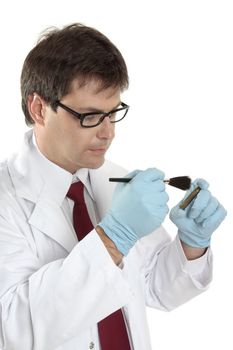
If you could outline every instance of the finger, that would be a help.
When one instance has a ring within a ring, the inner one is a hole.
[[[191,185],[188,191],[187,190],[183,198],[180,202],[179,204],[182,204],[187,197],[198,187],[200,187],[202,189],[207,189],[209,185],[207,181],[203,179],[195,179],[191,184]],[[195,202],[191,202],[192,205]],[[189,208],[191,208],[191,205],[189,205]]]
[[[127,185],[134,181],[134,177],[135,178],[137,174],[141,172],[142,171],[137,169],[133,171],[124,176],[124,178],[127,178],[132,180],[130,181],[125,183],[123,182],[118,182],[115,189],[116,192],[122,190]]]
[[[195,219],[199,217],[202,212],[207,206],[210,200],[211,196],[210,192],[206,190],[201,190],[198,194],[197,196],[190,207],[190,209],[188,215],[190,218]]]
[[[196,179],[193,183],[195,188],[196,187],[199,186],[201,189],[206,190],[208,189],[209,185],[209,183],[205,180],[201,178]]]
[[[203,228],[215,230],[220,224],[223,221],[227,214],[227,212],[224,207],[220,204],[219,205],[216,211],[209,217],[203,222]]]
[[[218,200],[214,197],[211,196],[210,200],[209,200],[208,204],[205,209],[201,212],[198,218],[196,218],[196,222],[198,223],[202,223],[201,222],[209,217],[214,214],[214,213],[217,209],[219,205],[219,204]]]
[[[182,219],[186,217],[187,214],[185,213],[187,212],[181,209],[180,208],[178,204],[177,206],[173,207],[170,212],[169,215],[169,217],[171,220],[172,221],[176,218]]]
[[[157,194],[157,198],[159,205],[159,206],[163,206],[164,205],[169,201],[169,197],[166,191],[158,193]]]
[[[134,170],[126,175],[126,176],[123,177],[128,178],[132,178],[132,179],[138,174],[143,171],[141,170],[135,169],[137,170]]]
[[[136,175],[135,180],[139,181],[150,182],[150,181],[163,180],[165,176],[164,172],[161,171],[155,168],[149,168],[144,171],[143,171]]]
[[[154,208],[158,208],[162,207],[168,203],[169,197],[165,190],[161,192],[155,191],[154,193],[152,189],[142,195],[142,199],[145,203],[145,205],[153,206]]]
[[[151,184],[151,187],[154,192],[162,192],[166,190],[166,186],[164,182],[161,180],[155,180],[157,181],[153,181]]]
[[[169,211],[169,207],[167,205],[163,205],[165,206],[162,206],[154,212],[154,216],[159,218],[164,215],[164,219],[165,218]]]

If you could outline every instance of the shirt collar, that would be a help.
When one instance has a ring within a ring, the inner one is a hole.
[[[72,182],[81,181],[84,185],[93,200],[93,195],[90,183],[89,176],[89,170],[86,168],[79,169],[74,175],[52,162],[42,154],[37,145],[34,133],[33,132],[32,142],[32,146],[34,154],[35,155],[39,170],[44,182],[45,188],[45,193],[58,203],[60,205],[61,205],[67,193]]]
[[[84,186],[93,200],[94,200],[93,194],[90,182],[90,178],[89,169],[86,168],[82,168],[78,170],[77,171],[73,176],[73,182],[81,181],[84,185]]]

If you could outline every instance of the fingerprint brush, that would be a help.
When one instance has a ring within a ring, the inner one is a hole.
[[[182,190],[186,190],[190,188],[191,182],[191,178],[187,176],[177,176],[179,177],[175,177],[168,179],[164,180],[164,183],[168,184],[171,186],[178,188]],[[131,178],[127,178],[123,177],[125,178],[109,178],[109,181],[112,182],[118,182],[127,183],[131,181],[133,179]]]
[[[178,188],[182,190],[188,190],[190,188],[191,182],[191,178],[187,176],[181,176],[177,177],[173,177],[167,180],[164,180],[165,183],[170,185],[171,186]]]
[[[193,201],[201,190],[201,189],[199,186],[197,187],[190,193],[188,197],[184,199],[184,201],[180,204],[180,208],[184,210],[185,210],[188,205]]]

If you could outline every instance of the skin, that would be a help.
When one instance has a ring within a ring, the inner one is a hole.
[[[38,94],[34,93],[28,100],[28,109],[35,123],[33,127],[38,147],[43,155],[48,159],[62,168],[73,174],[79,169],[84,168],[90,168],[94,169],[98,168],[104,163],[105,155],[113,140],[115,135],[114,123],[112,124],[107,116],[100,125],[93,128],[82,128],[79,120],[66,111],[59,107],[55,113],[51,108]],[[74,81],[70,92],[60,100],[61,102],[76,111],[82,113],[96,111],[108,112],[116,108],[120,102],[120,90],[111,87],[99,92],[99,83],[94,80],[81,87],[78,86],[78,81]],[[114,243],[108,237],[101,228],[97,226],[96,230],[114,262],[118,265],[121,263],[123,256],[117,249]],[[198,258],[204,254],[207,249],[197,248],[192,248],[181,242],[185,254],[188,260],[192,260]]]
[[[37,143],[40,150],[49,160],[73,174],[80,168],[98,168],[104,163],[105,155],[115,135],[114,124],[110,122],[107,116],[101,124],[93,128],[84,128],[80,125],[80,121],[58,106],[57,113],[52,110],[51,107],[44,102],[39,95],[35,94],[29,98],[28,107],[35,122],[34,130]],[[93,80],[80,89],[77,82],[73,83],[72,91],[61,99],[62,103],[81,113],[96,111],[100,111],[107,112],[112,110],[120,104],[120,91],[112,88],[109,88],[97,93],[98,83]]]

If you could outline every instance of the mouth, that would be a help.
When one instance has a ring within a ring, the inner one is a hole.
[[[102,147],[98,148],[93,148],[88,150],[94,154],[102,154],[106,153],[106,152],[108,148],[106,147],[102,148],[104,147],[100,148]]]

